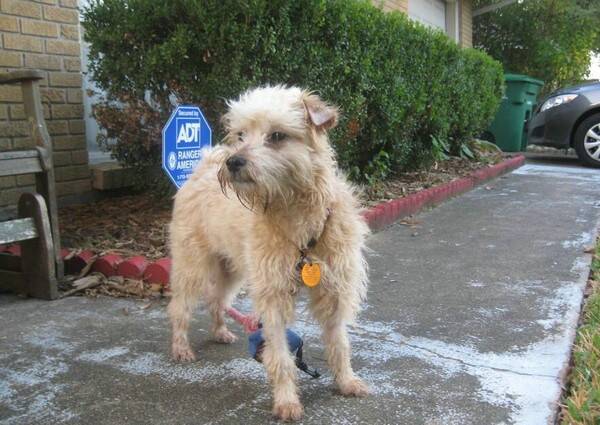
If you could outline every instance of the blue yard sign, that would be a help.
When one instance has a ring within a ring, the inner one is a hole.
[[[162,131],[163,146],[162,155],[162,167],[174,184],[179,188],[183,185],[192,173],[202,156],[202,149],[211,146],[212,131],[209,125],[199,108],[195,106],[179,106],[172,114]]]

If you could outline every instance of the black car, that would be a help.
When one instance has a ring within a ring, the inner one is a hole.
[[[592,82],[558,90],[552,93],[540,103],[528,124],[528,143],[559,148],[574,148],[581,161],[592,166],[600,167],[600,82]]]

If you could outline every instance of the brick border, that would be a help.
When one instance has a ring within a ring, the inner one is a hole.
[[[363,215],[372,231],[380,230],[401,218],[414,214],[425,208],[439,204],[450,198],[468,191],[479,185],[522,166],[525,162],[525,156],[517,155],[492,166],[482,168],[475,171],[468,176],[417,192],[405,197],[381,203],[364,211]],[[70,274],[78,274],[93,260],[91,270],[109,276],[119,275],[128,278],[143,279],[150,283],[156,283],[168,286],[171,264],[171,259],[166,257],[152,262],[141,256],[136,256],[124,259],[117,254],[109,253],[97,258],[92,251],[86,250],[79,252],[63,249],[61,253],[65,264],[65,269]],[[20,245],[0,246],[0,253],[7,253],[13,255],[20,255]]]
[[[482,168],[475,171],[468,176],[461,178],[411,194],[405,197],[381,203],[365,211],[363,215],[373,231],[380,230],[399,219],[416,213],[424,208],[439,204],[448,199],[468,191],[479,185],[522,166],[525,162],[525,156],[517,155],[492,166]]]

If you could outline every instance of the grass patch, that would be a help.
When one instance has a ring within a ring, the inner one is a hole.
[[[590,280],[589,295],[585,303],[581,324],[577,332],[573,353],[573,368],[570,374],[568,385],[569,390],[567,396],[562,405],[561,424],[600,425],[600,239],[596,245]]]

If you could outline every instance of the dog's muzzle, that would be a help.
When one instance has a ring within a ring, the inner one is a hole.
[[[246,159],[241,156],[237,155],[233,155],[226,160],[226,165],[228,169],[231,173],[237,173],[240,169],[244,167],[247,162]]]

